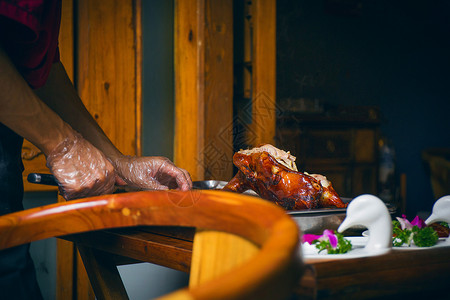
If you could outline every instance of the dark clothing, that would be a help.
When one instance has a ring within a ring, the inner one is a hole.
[[[22,178],[23,166],[21,158],[21,153],[23,138],[16,134],[4,125],[0,123],[0,213],[1,215],[18,211],[23,209],[22,201],[23,197],[23,183]],[[37,283],[34,266],[29,253],[29,244],[20,246],[0,251],[0,299],[42,299],[42,297]]]
[[[37,282],[34,265],[29,252],[29,244],[27,244],[0,251],[0,291],[1,289],[0,299],[9,300],[41,300],[43,299]]]
[[[59,61],[58,39],[61,13],[61,0],[0,0],[0,44],[23,77],[32,88],[38,88],[44,85],[48,77],[52,64]],[[23,139],[8,128],[0,123],[0,215],[23,210],[23,183],[22,178],[23,166],[21,158],[21,151]],[[34,266],[29,253],[29,244],[0,251],[0,299],[42,299],[36,278]]]
[[[23,138],[18,135],[4,125],[0,123],[0,201],[0,215],[15,212],[23,209],[22,201],[23,195],[23,181],[22,177],[23,167],[21,156],[21,153]]]
[[[20,73],[32,88],[38,88],[44,85],[48,77],[52,64],[60,60],[58,45],[58,39],[61,16],[61,0],[0,0],[0,42]]]

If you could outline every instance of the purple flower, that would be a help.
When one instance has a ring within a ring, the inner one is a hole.
[[[414,226],[419,226],[417,227],[422,228],[426,227],[426,225],[423,219],[416,215],[416,217],[410,222],[407,220],[405,215],[402,215],[402,218],[398,217],[397,218],[401,226],[402,231],[403,230],[407,229],[411,230]]]
[[[313,241],[317,240],[322,236],[320,235],[308,234],[304,234],[302,237],[302,243],[307,243],[312,244]]]
[[[422,228],[426,227],[426,225],[423,219],[422,220],[419,216],[415,215],[417,216],[412,220],[414,221],[411,221],[411,225],[416,226],[420,227],[418,228]]]
[[[337,236],[335,235],[333,231],[325,229],[322,235],[306,234],[303,235],[303,243],[308,242],[306,243],[312,244],[315,240],[324,241],[329,241],[333,249],[336,249],[338,242]]]
[[[397,219],[399,222],[401,226],[401,228],[402,230],[409,229],[409,230],[412,229],[413,225],[407,220],[405,215],[402,215],[402,217],[397,217]]]
[[[337,245],[338,240],[336,235],[335,235],[333,231],[329,230],[324,230],[323,234],[321,238],[318,239],[321,240],[329,240],[330,243],[333,249],[335,249]]]

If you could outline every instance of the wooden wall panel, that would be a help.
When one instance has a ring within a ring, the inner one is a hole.
[[[252,2],[253,32],[253,43],[252,47],[253,51],[252,64],[253,70],[252,117],[252,123],[250,132],[253,136],[248,139],[254,143],[253,147],[265,143],[275,144],[276,112],[277,114],[276,99],[276,0],[259,0]]]
[[[203,167],[204,161],[199,152],[203,148],[204,134],[204,91],[203,87],[204,39],[203,23],[204,15],[204,0],[175,0],[174,53],[175,77],[175,126],[174,149],[174,163],[190,172],[193,180],[204,180],[204,172]]]
[[[76,86],[83,101],[90,112],[116,146],[125,154],[136,155],[141,153],[141,44],[140,1],[99,1],[77,1],[74,6],[73,0],[63,0],[60,42],[61,59],[71,79],[76,81]],[[56,295],[57,299],[95,299],[93,292],[83,265],[71,242],[58,240],[57,247],[57,288]],[[57,201],[65,201],[60,196]]]
[[[137,153],[140,148],[140,142],[137,138],[138,125],[136,91],[136,48],[135,23],[133,1],[110,0],[106,1],[97,1],[79,0],[77,9],[78,13],[77,27],[78,39],[76,43],[77,71],[76,78],[77,88],[82,99],[90,112],[111,140],[124,154],[133,155]]]
[[[205,169],[205,179],[226,180],[231,180],[233,168],[232,160],[233,152],[233,12],[231,1],[227,0],[212,0],[206,2],[205,25],[205,75],[204,79],[205,91],[205,136],[204,147],[200,153],[204,155]]]
[[[73,277],[74,271],[74,258],[75,248],[73,243],[65,240],[57,239],[56,264],[56,299],[72,299],[74,292],[74,284],[75,282]],[[69,77],[73,83],[74,77],[74,21],[73,0],[62,0],[61,25],[59,39],[60,59],[64,66]],[[66,201],[62,196],[58,195],[57,202]],[[43,185],[33,185],[35,186],[44,187]]]
[[[60,59],[64,66],[69,77],[73,83],[74,73],[74,23],[73,0],[63,0],[62,2],[61,23],[59,41]]]
[[[232,173],[232,132],[233,62],[233,36],[232,1],[190,0],[183,1],[179,0],[175,2],[175,98],[175,139],[174,159],[176,164],[188,170],[194,180],[213,179],[230,180]]]
[[[77,37],[75,54],[77,59],[76,72],[76,78],[77,88],[81,98],[91,114],[120,151],[127,155],[136,155],[141,153],[140,131],[141,105],[140,70],[141,66],[140,19],[140,2],[115,0],[102,1],[81,0],[77,2],[77,13],[76,27]],[[76,273],[77,299],[95,299],[86,273],[82,263],[77,254]],[[139,31],[135,30],[139,24]]]

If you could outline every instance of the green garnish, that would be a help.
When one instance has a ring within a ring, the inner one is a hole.
[[[412,231],[408,229],[402,229],[400,225],[400,222],[396,220],[392,220],[393,230],[393,234],[394,238],[393,239],[393,246],[396,247],[401,247],[404,243],[408,246],[410,246],[412,239]]]
[[[412,230],[413,232],[413,238],[414,244],[418,246],[419,247],[430,247],[436,244],[439,238],[439,237],[436,231],[431,227],[419,228],[415,225]]]
[[[431,227],[426,226],[424,222],[418,216],[411,222],[408,221],[404,215],[403,218],[398,218],[392,221],[393,229],[393,247],[400,247],[404,245],[411,246],[412,241],[417,247],[429,247],[434,246],[437,242],[439,238],[437,232]]]
[[[337,238],[337,244],[335,248],[333,248],[329,240],[315,240],[313,243],[319,251],[319,253],[325,250],[326,250],[328,254],[341,254],[346,253],[352,249],[352,245],[350,241],[344,238],[342,234],[334,232]]]
[[[302,237],[302,242],[312,245],[314,244],[319,251],[319,253],[325,250],[327,251],[327,254],[341,254],[346,253],[352,249],[352,245],[349,240],[345,239],[343,235],[334,231],[326,229],[324,230],[322,235],[308,234],[304,234]]]
[[[336,248],[332,248],[329,242],[325,241],[316,242],[316,247],[319,251],[319,253],[324,250],[327,250],[328,255],[329,254],[341,254],[346,253],[352,249],[352,245],[350,241],[344,238],[342,234],[336,233],[336,234],[338,241]]]

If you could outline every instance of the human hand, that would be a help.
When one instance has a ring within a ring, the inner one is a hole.
[[[53,174],[59,183],[59,189],[62,196],[68,200],[104,194],[112,193],[114,189],[115,179],[114,168],[102,152],[101,152],[79,134],[75,134],[74,138],[67,138],[51,151],[47,158],[47,166]]]
[[[117,182],[119,185],[125,183],[131,187],[141,189],[153,189],[157,190],[178,189],[185,191],[192,188],[192,181],[189,174],[186,170],[176,167],[168,158],[162,157],[143,157],[121,156],[121,157],[112,161],[118,178]]]

